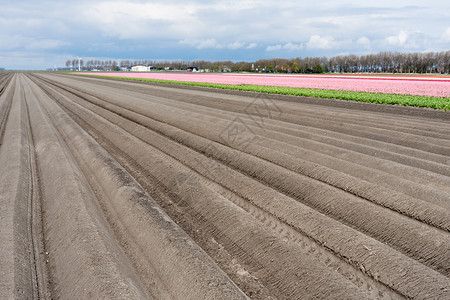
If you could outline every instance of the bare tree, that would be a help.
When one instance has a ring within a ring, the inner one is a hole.
[[[291,59],[278,58],[258,60],[254,62],[210,61],[201,60],[195,61],[159,61],[144,59],[131,61],[129,60],[122,60],[118,65],[117,61],[112,61],[90,60],[85,64],[88,69],[94,68],[99,69],[112,69],[116,70],[118,66],[123,67],[129,67],[139,65],[153,66],[158,69],[171,68],[169,69],[185,70],[189,67],[194,66],[200,69],[208,69],[214,71],[220,71],[230,69],[234,71],[263,72],[308,73],[316,72],[363,73],[377,73],[381,72],[392,73],[450,73],[450,50],[446,51],[421,53],[415,52],[412,53],[384,52],[359,56],[353,55],[340,55],[329,58],[323,57],[308,57],[302,58],[298,57]],[[77,66],[77,59],[66,60],[66,68]]]

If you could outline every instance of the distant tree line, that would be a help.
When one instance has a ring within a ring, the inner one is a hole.
[[[450,50],[439,52],[428,52],[424,53],[416,52],[410,53],[388,52],[383,52],[358,56],[356,55],[340,55],[329,58],[325,57],[311,57],[287,59],[279,58],[258,60],[254,62],[210,61],[201,60],[193,61],[170,61],[148,60],[123,60],[119,61],[111,60],[90,60],[85,62],[81,60],[81,69],[86,70],[118,70],[128,68],[139,65],[150,66],[160,70],[166,69],[185,70],[190,67],[196,67],[201,70],[208,70],[212,72],[234,71],[280,73],[325,73],[323,72],[343,73],[450,73]],[[78,60],[75,59],[66,61],[66,68],[78,69]]]

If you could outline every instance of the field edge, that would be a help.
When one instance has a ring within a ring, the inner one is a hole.
[[[90,74],[62,73],[68,75],[72,75],[133,81],[169,84],[212,88],[256,92],[270,94],[274,94],[320,98],[345,100],[352,101],[373,103],[432,108],[445,111],[450,110],[450,97],[444,98],[440,97],[420,96],[413,95],[391,94],[363,92],[318,89],[271,86],[261,85],[239,84],[241,85],[224,84],[201,82],[196,82],[169,80],[160,79],[138,78]]]

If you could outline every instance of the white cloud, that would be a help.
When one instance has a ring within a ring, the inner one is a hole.
[[[0,34],[0,51],[4,51],[19,50],[17,51],[29,50],[34,52],[44,50],[57,50],[63,47],[70,46],[71,43],[61,40],[30,37],[18,36],[20,35],[9,36]]]
[[[245,45],[246,44],[238,41],[235,42],[227,44],[227,46],[225,46],[229,49],[235,50],[236,49],[243,48]]]
[[[408,39],[408,32],[407,34],[404,30],[400,31],[398,35],[394,36],[390,36],[386,38],[387,43],[394,46],[403,46],[406,42]]]
[[[330,49],[332,46],[333,40],[334,42],[333,38],[326,38],[322,37],[319,35],[312,35],[307,43],[307,47],[313,49]]]
[[[282,45],[281,44],[277,44],[277,45],[268,46],[266,47],[266,51],[276,51],[282,49]]]
[[[450,43],[450,27],[448,27],[442,35],[441,37],[441,41],[444,43]]]
[[[26,51],[12,51],[0,52],[0,66],[9,69],[34,70],[44,69],[48,68],[57,67],[62,67],[67,59],[75,57],[73,54],[65,53],[58,53],[58,54],[41,51],[34,52],[33,50],[28,50]]]
[[[142,3],[126,1],[108,1],[93,4],[82,10],[82,15],[86,22],[101,29],[106,36],[116,36],[122,39],[129,39],[172,36],[185,34],[195,30],[199,25],[199,20],[196,18],[197,6],[187,3],[183,4],[159,3]]]
[[[186,46],[194,47],[198,45],[200,41],[197,39],[193,39],[185,38],[187,39],[180,40],[178,43],[182,45],[188,45]]]
[[[179,44],[186,45],[190,47],[194,47],[198,49],[211,48],[223,48],[214,38],[202,40],[198,39],[191,39],[187,38],[182,40],[181,41],[180,39]]]
[[[288,50],[300,50],[304,48],[303,44],[295,44],[290,42],[286,44],[283,47],[283,49]]]
[[[213,38],[204,40],[196,39],[187,39],[189,38],[181,40],[177,43],[184,45],[191,46],[189,47],[194,47],[197,49],[203,49],[210,48],[221,49],[226,48],[232,50],[234,50],[242,48],[250,49],[256,46],[254,43],[250,44],[246,47],[246,43],[245,43],[238,41],[227,43],[220,43],[215,39]]]
[[[95,3],[83,12],[86,15],[102,23],[114,23],[118,21],[127,20],[133,22],[141,20],[162,20],[171,21],[192,19],[197,7],[187,4],[153,3],[140,3],[128,1],[104,1],[106,2]]]
[[[90,1],[86,0],[42,1],[21,0],[17,1],[3,1],[0,13],[0,66],[11,66],[10,61],[19,60],[16,55],[9,60],[4,53],[22,53],[23,61],[28,57],[35,66],[40,60],[36,59],[37,52],[50,61],[62,52],[87,57],[114,57],[118,59],[129,57],[160,59],[195,59],[202,57],[213,60],[226,57],[230,59],[249,60],[272,56],[284,57],[324,55],[331,56],[341,53],[359,54],[363,52],[392,51],[438,51],[447,50],[450,43],[450,30],[447,13],[450,9],[450,1],[439,0],[428,2],[421,0],[400,1],[380,0],[375,2],[350,0],[345,2],[325,0],[319,5],[312,1],[236,0],[223,1],[183,0],[106,0]],[[283,37],[295,37],[295,41],[283,40]]]
[[[200,41],[199,42],[196,46],[197,49],[212,48],[224,48],[214,39],[209,39]]]
[[[29,39],[26,46],[24,46],[28,49],[35,50],[47,50],[58,49],[62,47],[72,45],[68,42],[62,41],[60,40],[44,39],[43,40],[39,40],[31,41]]]
[[[370,46],[370,40],[366,37],[364,36],[362,37],[357,40],[357,44],[361,46],[366,47]]]
[[[283,45],[280,44],[268,46],[266,47],[266,51],[273,51],[284,50],[291,51],[300,50],[304,48],[303,44],[297,44],[290,42],[287,43]]]

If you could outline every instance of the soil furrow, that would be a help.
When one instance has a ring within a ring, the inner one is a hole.
[[[447,231],[450,229],[450,224],[448,224],[449,217],[448,213],[440,208],[401,194],[393,195],[387,191],[380,189],[376,185],[344,175],[323,167],[305,162],[294,161],[285,155],[270,156],[261,152],[261,146],[267,146],[270,141],[258,139],[257,145],[250,144],[243,149],[248,153],[277,163],[287,168],[323,182],[329,184],[356,195],[392,209]],[[215,127],[215,124],[202,124],[197,122],[197,126],[201,129],[191,129],[190,132],[202,132],[201,128],[206,128],[210,129]],[[99,100],[92,99],[91,100],[104,107],[105,103],[99,103]],[[270,148],[275,149],[279,144],[272,143]],[[253,132],[258,134],[257,129],[253,128]],[[251,153],[251,148],[257,148]],[[204,137],[212,137],[203,134]],[[221,141],[216,139],[217,143]],[[226,123],[222,125],[226,127]],[[353,183],[357,180],[357,184]],[[115,109],[116,114],[118,109]],[[448,202],[448,195],[446,199]]]
[[[199,200],[190,204],[198,216],[206,222],[204,229],[211,232],[219,242],[223,243],[224,247],[228,247],[228,251],[244,259],[249,256],[250,261],[246,260],[252,266],[251,261],[257,261],[253,265],[254,270],[263,281],[272,288],[277,290],[278,297],[285,298],[290,298],[301,290],[307,299],[321,293],[325,295],[331,293],[340,299],[339,293],[343,292],[340,282],[345,282],[344,278],[324,266],[314,264],[314,272],[309,262],[314,258],[306,256],[294,246],[282,241],[276,234],[257,225],[258,222],[252,221],[252,217],[221,196],[207,188],[199,186],[194,197]],[[122,133],[120,129],[110,126],[106,123],[91,123],[101,119],[93,115],[89,119],[85,113],[77,115],[108,137],[112,143],[122,148],[126,147],[128,153],[134,153],[133,157],[159,178],[160,182],[165,182],[166,186],[177,176],[183,176],[190,170],[175,161],[169,159],[162,153],[158,154],[157,150],[144,145],[140,146],[140,142]],[[307,282],[321,282],[319,274],[327,273],[330,281],[329,286],[321,290],[307,288]],[[193,192],[185,185],[180,185],[179,190],[175,192],[182,199],[184,194]],[[353,290],[355,296],[364,297],[357,287],[347,286],[346,288]],[[298,263],[291,264],[295,256]],[[302,276],[304,281],[294,280]],[[75,109],[72,105],[70,109]],[[254,245],[259,245],[256,249]],[[120,139],[126,140],[119,142]]]
[[[116,123],[114,124],[119,124],[117,120],[112,122]],[[88,107],[91,109],[92,109],[92,107]]]
[[[0,147],[2,144],[2,142],[7,121],[10,114],[11,105],[12,105],[13,94],[14,92],[12,88],[8,88],[9,84],[7,84],[14,79],[10,79],[8,83],[5,84],[0,94]],[[6,90],[8,90],[8,92],[2,97]],[[14,86],[14,83],[10,85],[10,86]]]
[[[34,296],[35,299],[51,299],[52,297],[53,290],[50,273],[47,264],[46,250],[43,223],[42,214],[42,198],[37,167],[37,161],[35,153],[35,143],[34,141],[28,102],[25,94],[25,105],[27,121],[27,129],[26,127],[29,149],[29,164],[30,176],[29,180],[30,186],[30,197],[28,211],[29,226],[28,231],[28,237],[31,249],[30,254],[31,268]]]
[[[287,122],[280,122],[283,126],[276,128],[271,137],[276,138],[279,136],[279,132],[287,132],[294,135],[297,138],[303,138],[300,143],[298,141],[295,145],[301,147],[304,142],[307,146],[311,141],[317,141],[326,143],[317,149],[321,152],[324,145],[326,150],[327,143],[333,147],[328,151],[335,151],[336,147],[342,148],[341,151],[354,151],[374,157],[396,162],[417,168],[422,168],[428,171],[436,172],[448,176],[450,172],[448,166],[450,159],[446,156],[433,154],[415,149],[395,146],[387,143],[384,143],[365,138],[356,137],[351,135],[338,133],[332,131],[315,128],[309,125],[304,126],[303,130],[299,131],[294,123],[298,120],[293,119],[289,126],[285,126]],[[146,95],[146,97],[151,99],[151,103],[141,95],[137,97],[133,99],[142,99],[140,106],[136,106],[135,110],[139,110],[138,107],[155,103],[160,103],[168,109],[176,110],[179,108],[169,104],[174,101],[167,99],[157,99],[152,95]],[[265,135],[270,134],[271,122],[277,122],[276,120],[270,119],[264,119],[264,125]],[[116,99],[120,102],[126,95],[119,91],[115,91],[109,98],[109,100]],[[245,107],[233,111],[240,112],[239,118],[244,120],[248,118],[247,114],[243,111]],[[205,118],[204,115],[196,114],[189,117],[195,120]],[[420,178],[425,177],[415,175],[408,178]],[[248,123],[253,124],[255,119],[253,118]],[[402,172],[403,176],[407,176],[408,172]],[[228,117],[235,120],[236,115]],[[86,95],[90,94],[95,95],[91,90]],[[63,87],[69,90],[74,88]],[[192,99],[185,97],[186,101]],[[311,135],[315,130],[317,134]],[[289,129],[290,126],[297,130]],[[190,111],[195,111],[195,109],[190,109]],[[368,142],[368,146],[363,145]],[[336,134],[336,138],[332,137]],[[349,139],[348,143],[345,139]]]
[[[355,125],[357,118],[348,119],[346,123],[345,119],[339,118],[339,124],[335,120],[337,116],[333,113],[333,119],[323,119],[323,114],[314,114],[312,110],[308,115],[304,115],[303,110],[291,106],[284,111],[283,115],[279,117],[274,114],[273,118],[294,123],[299,122],[304,122],[309,121],[305,124],[313,124],[318,128],[326,129],[331,127],[335,132],[347,133],[353,136],[359,136],[364,137],[369,134],[366,138],[373,140],[377,140],[384,141],[388,143],[398,144],[398,141],[402,141],[402,145],[417,149],[424,148],[426,152],[445,153],[449,153],[450,144],[447,139],[438,139],[435,141],[430,136],[426,136],[427,142],[425,143],[417,139],[409,139],[410,135],[406,133],[399,134],[396,130],[392,130],[390,126],[388,130],[379,128],[377,135],[371,132],[378,130],[371,126],[366,126],[366,129],[370,128],[370,131],[367,130],[361,131],[362,124]],[[243,112],[247,108],[249,103],[223,100],[217,101],[211,101],[211,98],[205,97],[202,102],[202,97],[188,97],[180,93],[179,101],[187,102],[195,104],[200,103],[205,106],[218,108],[222,110],[239,111]],[[430,143],[437,142],[435,150]],[[251,109],[244,112],[251,114]],[[267,105],[267,103],[259,103],[259,105]],[[166,97],[162,92],[161,97]],[[171,100],[176,98],[172,95]],[[442,144],[448,146],[443,148]],[[446,133],[448,137],[448,131]]]
[[[362,155],[352,150],[358,150],[361,144],[355,143],[351,143],[352,147],[358,147],[349,151],[344,149],[349,147],[342,143],[343,136],[336,139],[330,139],[328,133],[323,131],[316,135],[311,136],[308,132],[314,131],[314,128],[306,128],[304,137],[295,138],[278,133],[284,129],[279,126],[278,130],[271,134],[271,138],[294,144],[299,149],[305,148],[315,152],[320,152],[337,158],[342,157],[347,161],[351,158],[351,161],[356,163],[360,161],[365,165],[363,166],[390,173],[396,177],[404,178],[411,181],[419,183],[428,187],[438,187],[450,192],[450,181],[439,175],[404,166],[386,159],[381,159],[377,157],[378,152],[384,153],[380,148],[367,148],[371,153]],[[113,101],[116,105],[139,112],[142,105],[138,106],[130,106],[129,102]],[[266,121],[264,125],[264,130],[259,130],[257,135],[267,136],[268,129],[270,120]],[[200,120],[206,118],[199,115],[194,116],[194,120]],[[448,164],[448,157],[443,157],[443,163]],[[435,169],[432,165],[427,168],[434,170]],[[294,131],[294,135],[298,135],[299,131]],[[448,203],[448,198],[444,197],[444,201]],[[237,117],[230,117],[229,120],[233,120]],[[429,196],[422,200],[428,201]],[[221,120],[211,120],[216,123]],[[442,165],[437,165],[437,167],[442,169]],[[412,165],[417,167],[417,162]],[[242,115],[238,117],[244,120]],[[113,100],[109,97],[108,102]],[[342,149],[335,146],[333,144],[343,148]],[[325,143],[330,141],[330,145]],[[181,116],[181,112],[177,113]],[[251,124],[253,120],[248,123]],[[317,142],[311,140],[317,140]]]
[[[90,181],[96,188],[99,195],[103,194],[102,206],[108,208],[107,213],[112,217],[112,225],[119,231],[124,246],[126,251],[135,262],[135,269],[142,269],[140,275],[147,273],[147,277],[141,277],[149,293],[154,295],[156,299],[165,298],[182,299],[215,298],[238,299],[245,299],[244,294],[212,262],[162,211],[132,178],[103,150],[94,142],[79,128],[70,125],[71,121],[52,103],[46,100],[46,106],[58,126],[64,133],[65,139],[72,149],[77,151],[76,158],[86,171],[90,172]],[[152,228],[146,233],[141,232],[142,228]],[[112,205],[106,203],[112,200]],[[126,215],[120,214],[127,211]]]
[[[53,286],[52,297],[65,299],[74,297],[82,299],[94,298],[145,299],[146,297],[130,270],[108,229],[96,203],[95,197],[70,153],[43,112],[38,100],[43,101],[45,96],[40,89],[22,77],[21,83],[25,90],[25,97],[30,107],[30,119],[35,145],[36,160],[40,181],[45,210],[43,215],[46,244],[47,258],[50,267]]]
[[[426,182],[427,185],[419,184],[414,185],[414,189],[411,189],[411,182],[407,181],[402,185],[396,184],[392,184],[392,180],[399,182],[402,182],[401,178],[389,175],[384,177],[385,186],[398,189],[400,192],[407,193],[411,196],[416,197],[421,194],[426,195],[426,197],[419,197],[419,199],[435,203],[442,206],[443,205],[448,207],[449,199],[449,195],[436,190],[430,189],[429,186],[435,184],[440,181],[435,176]],[[355,164],[354,163],[353,173],[357,172],[357,176],[365,176],[364,179],[369,181],[383,177],[384,173],[376,172],[378,176],[370,176],[365,174],[373,170],[366,168],[366,172],[361,172],[365,167]],[[271,136],[272,138],[280,140],[280,141],[293,143],[293,138],[287,139],[280,139],[280,134],[278,133],[283,131],[283,127],[278,127],[276,131]],[[267,133],[269,125],[268,122],[264,124],[264,131],[249,125],[252,128],[253,132],[259,136],[267,136],[266,131]],[[194,119],[199,120],[207,119],[216,124],[222,120],[218,119],[213,119],[196,115]],[[310,141],[306,139],[302,139],[300,143],[296,143],[296,149],[300,150],[303,144],[311,145]],[[308,157],[314,161],[315,157],[317,162],[318,152],[310,152]],[[334,162],[334,166],[338,165],[339,168],[346,167],[348,166],[342,162],[349,162],[340,159],[341,163]],[[316,144],[312,143],[312,147],[316,145],[320,148],[326,147],[326,144]],[[126,104],[114,103],[131,109],[129,105]],[[440,187],[450,186],[450,181],[446,184],[441,184]],[[284,147],[276,149],[274,150],[285,149],[291,145],[285,145]],[[417,178],[423,178],[423,176],[414,176],[413,178],[417,180]],[[328,158],[339,159],[335,157],[328,156]],[[304,151],[302,156],[308,156]],[[373,183],[381,184],[379,180]],[[227,123],[223,123],[223,127],[226,127]],[[379,166],[380,164],[376,162],[375,166]],[[232,121],[232,116],[227,120]],[[250,125],[252,120],[248,120]],[[245,119],[241,115],[240,118]],[[434,195],[434,197],[430,197],[430,195]],[[135,111],[139,111],[136,108]],[[209,128],[209,125],[205,126]],[[294,132],[298,134],[298,131]]]
[[[278,189],[282,192],[294,196],[301,201],[337,219],[345,222],[391,245],[409,255],[444,273],[448,273],[446,253],[447,242],[441,242],[448,239],[448,234],[437,231],[403,219],[388,210],[381,214],[378,207],[370,205],[359,199],[343,194],[341,196],[326,185],[319,184],[287,172],[284,168],[276,167],[264,161],[259,160],[255,157],[247,155],[244,159],[237,160],[238,154],[217,145],[216,149],[212,149],[207,155],[225,162],[229,165]],[[199,137],[191,136],[183,137],[180,130],[175,130],[171,138],[190,146]],[[448,212],[435,209],[431,206],[424,206],[427,210],[425,214],[430,213],[431,216],[443,214],[437,225],[444,224],[449,220],[445,216]],[[417,234],[424,231],[435,232],[427,236],[432,239],[426,243],[424,239],[422,245],[417,245]],[[194,126],[181,122],[182,127],[198,133],[204,131],[205,126]],[[396,235],[398,231],[390,230],[401,226],[409,227],[408,232]],[[212,140],[218,140],[214,133],[206,132],[204,136]],[[389,201],[393,198],[386,194],[384,200],[381,197],[379,201]],[[412,214],[423,214],[422,209],[415,212],[412,207]],[[96,112],[95,107],[91,105],[87,108]],[[402,200],[405,205],[413,205],[406,200]],[[401,195],[396,195],[396,201],[401,200]],[[359,210],[361,214],[353,214],[354,210]],[[334,202],[337,201],[340,203],[336,208]],[[434,246],[435,242],[439,242],[439,247]],[[303,183],[304,187],[298,187],[299,183]],[[283,181],[276,179],[285,177]],[[352,189],[350,181],[348,189]],[[380,195],[372,192],[375,197]],[[171,120],[167,116],[166,121]],[[315,193],[317,189],[321,193]]]
[[[424,113],[435,114],[435,118],[448,120],[448,114],[435,110],[426,110],[408,107],[400,107],[382,105],[357,103],[337,100],[333,101],[303,97],[283,96],[278,95],[260,94],[252,92],[232,91],[203,88],[184,86],[177,86],[161,84],[114,80],[107,80],[69,76],[60,76],[67,80],[69,79],[76,82],[93,83],[97,86],[108,87],[126,91],[131,95],[147,94],[181,102],[186,102],[200,104],[203,106],[222,104],[228,100],[232,100],[232,106],[240,105],[244,98],[249,97],[253,99],[259,97],[267,101],[276,100],[278,106],[285,102],[290,103],[295,102],[290,107],[299,107],[298,102],[302,103],[300,112],[309,112],[309,114],[322,118],[324,114],[332,117],[341,116],[345,116],[349,117],[350,122],[354,124],[356,120],[362,121],[373,120],[370,126],[385,126],[379,122],[381,116],[389,125],[388,129],[394,124],[401,124],[406,128],[438,132],[448,136],[449,130],[438,120],[434,120],[431,118],[420,118],[419,126],[416,119],[413,122],[406,112],[414,111]],[[345,106],[352,103],[360,109],[356,115],[354,111],[343,108],[338,108],[338,106]],[[379,116],[374,116],[373,112],[362,109],[367,108],[379,109]],[[167,91],[170,91],[171,97],[167,98]],[[317,114],[318,107],[320,107],[321,114]],[[221,106],[221,110],[226,109]]]
[[[0,298],[53,299],[69,298],[162,299],[450,299],[450,114],[438,110],[212,89],[72,76],[49,72],[0,72],[0,267]]]
[[[16,84],[7,87],[12,90],[6,93],[13,98],[6,125],[5,123],[3,142],[0,148],[0,226],[0,239],[2,243],[0,250],[0,264],[2,271],[0,275],[0,298],[5,299],[21,298],[30,299],[37,299],[37,293],[34,288],[33,280],[36,279],[33,275],[34,261],[30,255],[33,251],[29,233],[30,226],[29,211],[30,206],[29,202],[32,196],[30,192],[30,163],[31,159],[27,133],[27,118],[24,104],[23,91],[20,85]],[[7,96],[3,94],[0,98]]]

